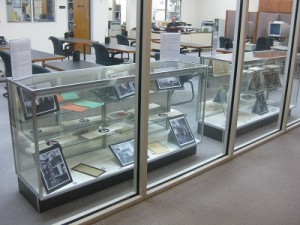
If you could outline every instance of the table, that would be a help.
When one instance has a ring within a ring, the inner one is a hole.
[[[86,61],[86,45],[92,45],[94,43],[99,43],[98,41],[94,41],[86,39],[76,38],[71,37],[65,38],[62,37],[58,39],[60,40],[67,43],[74,44],[82,44],[83,46],[84,61],[85,59]]]
[[[199,58],[201,55],[202,48],[203,49],[208,48],[212,48],[212,46],[210,45],[206,45],[190,42],[180,42],[180,47],[185,48],[192,48],[197,49]],[[160,43],[162,41],[159,39],[153,39],[152,42],[156,43]]]
[[[65,59],[65,56],[55,54],[41,51],[37,50],[31,49],[31,53],[32,63],[38,62],[42,62],[56,60],[61,60]],[[9,52],[9,49],[7,49],[3,51]]]
[[[233,51],[233,49],[231,48],[227,49],[223,48],[218,48],[217,47],[216,52],[219,52],[225,54],[232,53]]]
[[[265,50],[267,51],[246,52],[244,54],[244,64],[246,64],[254,62],[258,62],[262,61],[278,59],[282,59],[286,58],[286,52],[282,51],[270,50]],[[232,53],[228,53],[230,54],[218,54],[210,56],[210,55],[203,56],[203,58],[211,60],[217,60],[231,63],[232,61]]]
[[[58,61],[44,62],[42,66],[47,67],[54,70],[60,71],[73,70],[91,68],[98,67],[102,67],[103,65],[98,64],[82,60],[78,61],[68,60],[64,60],[66,61]]]
[[[197,49],[199,58],[201,55],[201,53],[202,49],[206,49],[207,48],[211,49],[213,47],[210,45],[206,45],[190,42],[180,42],[180,46],[184,48],[192,48]]]
[[[2,44],[1,46],[0,44],[0,48],[1,52],[3,50],[8,50],[9,48],[9,44]]]
[[[133,62],[135,62],[135,58],[136,48],[137,47],[124,45],[114,44],[104,44],[104,45],[110,52],[115,53],[133,53],[134,59],[133,57]],[[112,55],[114,55],[113,53]]]
[[[31,52],[32,61],[33,63],[36,62],[42,62],[54,60],[62,60],[66,58],[64,56],[51,53],[41,51],[32,49]]]

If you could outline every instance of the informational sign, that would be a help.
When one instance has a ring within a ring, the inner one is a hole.
[[[160,53],[160,60],[179,60],[180,52],[180,42],[181,34],[179,33],[161,33]]]
[[[29,38],[26,38],[22,39],[18,39],[10,40],[10,51],[11,59],[12,75],[13,79],[16,79],[30,75],[32,75],[32,69],[31,48],[31,42]]]

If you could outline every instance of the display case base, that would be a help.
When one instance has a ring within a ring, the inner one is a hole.
[[[133,178],[133,168],[126,170],[119,173],[94,183],[89,184],[73,190],[61,194],[48,199],[40,200],[36,194],[21,180],[23,179],[18,178],[19,190],[37,211],[40,213],[56,207],[66,203],[93,193],[100,191],[104,189],[125,181]],[[189,148],[179,151],[165,157],[152,161],[148,163],[148,171],[150,171],[166,165],[186,157],[196,154],[197,145]]]
[[[278,120],[278,114],[275,114],[271,116],[263,119],[262,120],[258,120],[254,122],[238,127],[237,128],[236,134],[237,136],[241,135],[258,128],[263,126],[269,123],[271,123]],[[218,141],[222,142],[224,138],[224,128],[220,127],[210,124],[204,122],[203,127],[203,135]],[[201,133],[202,125],[202,123],[198,123],[198,133]]]

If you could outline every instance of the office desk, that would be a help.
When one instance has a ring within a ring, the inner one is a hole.
[[[31,49],[31,58],[33,63],[38,62],[42,62],[56,60],[62,60],[66,58],[64,56],[51,53],[41,51],[37,50]],[[10,53],[9,49],[4,50],[9,53]]]
[[[132,46],[121,45],[117,44],[104,44],[104,45],[110,52],[115,53],[133,53],[134,59],[133,57],[133,62],[135,62],[135,59],[136,47]]]
[[[200,58],[201,54],[202,49],[207,49],[207,48],[211,49],[212,47],[211,45],[207,45],[201,44],[190,42],[180,42],[180,47],[185,48],[192,48],[197,50],[198,51],[198,55]],[[156,43],[160,43],[162,41],[159,39],[154,39],[156,40],[152,40],[152,42]]]
[[[211,49],[212,47],[211,45],[207,45],[199,44],[191,42],[180,42],[180,46],[184,48],[193,48],[197,50],[198,51],[198,55],[200,58],[201,54],[202,49]]]
[[[94,41],[86,39],[76,38],[69,37],[67,38],[60,38],[58,39],[64,42],[72,44],[82,44],[83,46],[84,61],[85,59],[86,61],[86,45],[92,45],[94,43],[99,43],[98,41]]]
[[[244,64],[246,64],[256,62],[271,60],[279,59],[283,59],[285,58],[287,53],[284,51],[267,50],[267,51],[246,52],[245,51],[244,58]],[[209,55],[203,56],[204,59],[215,60],[217,60],[231,63],[232,61],[232,53],[228,53],[230,54],[219,54],[211,56]]]
[[[1,51],[6,50],[10,49],[9,48],[9,44],[2,44],[1,46],[0,44],[0,49]]]
[[[80,60],[81,61],[66,60],[64,61],[60,61],[44,62],[42,66],[47,67],[51,69],[59,71],[74,70],[90,68],[97,67],[102,67],[103,65],[98,64],[86,61]]]
[[[216,52],[221,52],[219,53],[226,54],[234,52],[233,51],[233,49],[231,48],[227,49],[223,48],[218,48],[217,47]]]
[[[37,50],[33,50],[32,48],[31,53],[32,60],[33,64],[35,62],[42,62],[56,60],[62,60],[66,58],[64,56],[50,53]]]

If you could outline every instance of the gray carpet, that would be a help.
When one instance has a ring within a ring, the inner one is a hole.
[[[300,225],[300,175],[299,171],[300,167],[300,152],[299,145],[300,128],[296,129],[256,149],[246,153],[229,162],[209,171],[204,174],[132,207],[94,224],[97,225],[130,225],[134,224],[139,225],[258,225]]]

